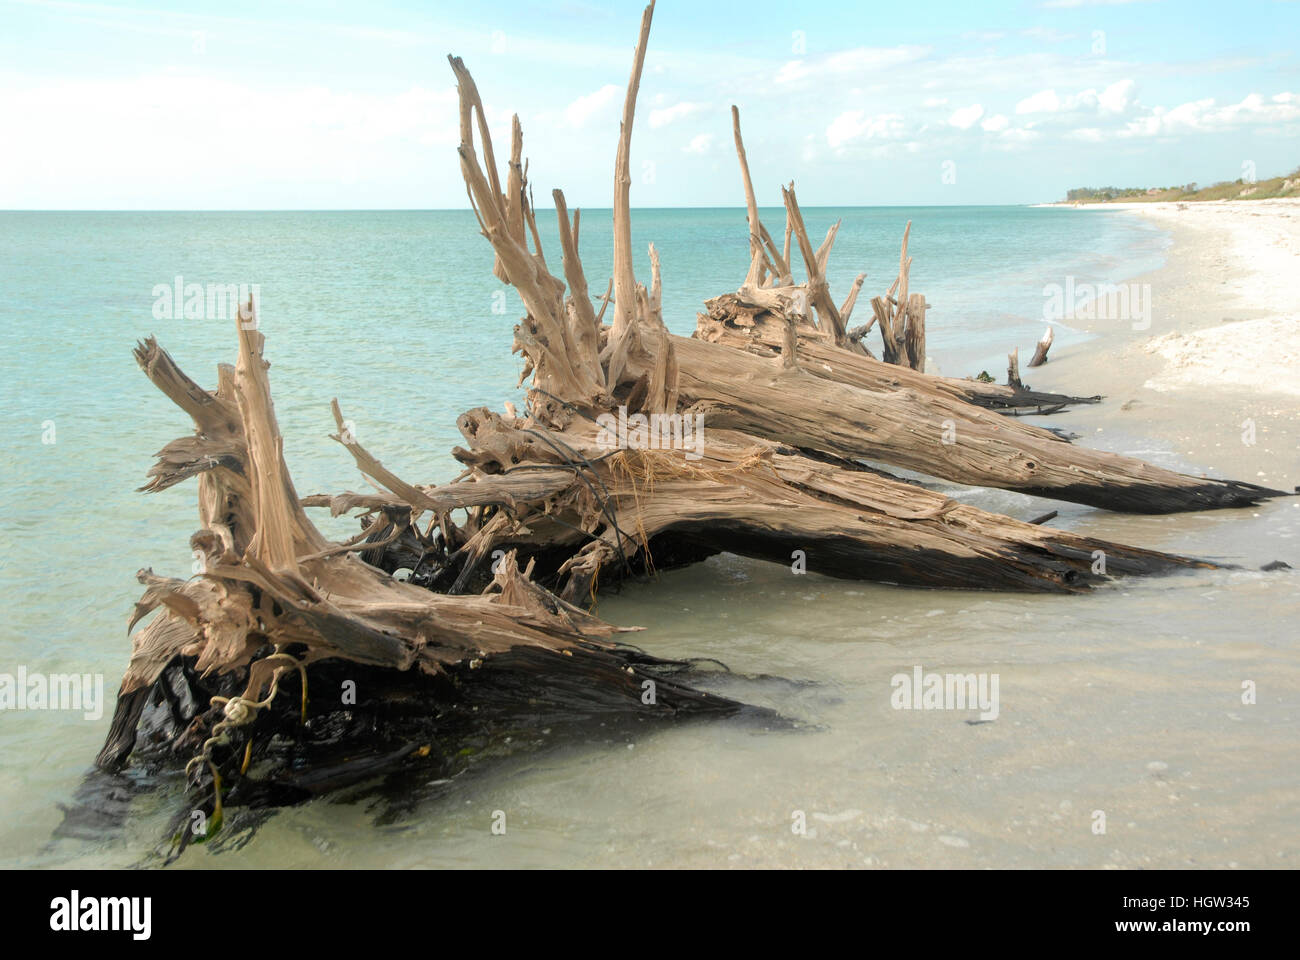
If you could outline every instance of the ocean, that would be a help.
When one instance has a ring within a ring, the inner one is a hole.
[[[323,801],[276,813],[241,849],[188,851],[181,866],[969,865],[1140,865],[1149,850],[1203,856],[1183,817],[1152,814],[1196,786],[1187,778],[1150,795],[1147,766],[1210,736],[1231,770],[1233,745],[1195,717],[1161,756],[1148,756],[1126,715],[1174,709],[1205,696],[1222,665],[1195,649],[1207,628],[1201,596],[1229,588],[1247,604],[1297,604],[1267,577],[1233,572],[1124,586],[1093,597],[1031,598],[836,582],[726,555],[601,600],[601,616],[650,628],[637,641],[656,655],[720,657],[740,672],[794,679],[732,691],[805,722],[795,733],[692,724],[629,741],[593,730],[591,742],[514,758],[457,789],[382,819],[368,803]],[[0,212],[0,403],[5,498],[0,504],[0,672],[103,674],[109,703],[101,718],[55,712],[0,712],[0,865],[106,866],[139,863],[159,840],[176,794],[140,799],[125,827],[73,838],[53,834],[107,732],[112,699],[130,651],[125,622],[138,593],[137,568],[188,577],[196,510],[193,483],[152,495],[137,493],[157,449],[191,429],[187,418],[148,383],[130,356],[134,342],[152,334],[199,384],[214,385],[216,364],[234,361],[233,321],[166,315],[159,291],[177,284],[256,284],[286,458],[300,494],[365,488],[349,457],[331,440],[330,400],[337,397],[361,442],[408,482],[451,480],[458,413],[520,398],[510,333],[522,310],[517,296],[491,276],[492,254],[470,211],[131,213]],[[868,275],[855,320],[895,277],[903,225],[911,220],[911,289],[928,297],[928,353],[945,375],[1003,374],[1009,349],[1027,354],[1042,331],[1046,284],[1118,282],[1159,266],[1168,237],[1142,219],[1041,207],[895,207],[805,210],[814,243],[842,217],[829,271],[832,295],[841,300],[858,271]],[[648,209],[633,211],[635,249],[654,242],[662,257],[664,318],[675,333],[690,334],[703,299],[737,288],[749,261],[744,209]],[[1002,670],[1004,709],[996,724],[967,725],[947,712],[902,717],[889,706],[889,677],[912,668]],[[1162,549],[1248,548],[1249,530],[1215,541],[1198,528],[1063,507],[1061,523]],[[601,295],[611,268],[610,211],[583,213],[581,251],[593,296]],[[1157,831],[1113,856],[1087,827],[1093,807],[1111,803],[1117,832],[1158,821]],[[970,503],[1020,514],[1043,502],[999,491],[969,491]],[[1156,661],[1166,671],[1155,707],[1130,688]],[[1282,616],[1260,625],[1255,644],[1289,644]],[[560,256],[549,212],[538,214],[553,270]],[[510,833],[495,838],[488,829],[492,810],[511,810]],[[1233,846],[1266,857],[1267,829]],[[353,521],[319,519],[330,536],[351,535]],[[1177,636],[1197,638],[1171,662],[1168,644]],[[1058,328],[1057,351],[1085,335]],[[806,814],[808,833],[791,833],[793,812]],[[1286,754],[1280,733],[1258,748]],[[1136,637],[1155,615],[1162,631]]]

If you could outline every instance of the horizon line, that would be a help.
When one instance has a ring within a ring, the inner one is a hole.
[[[293,213],[472,212],[473,207],[340,207],[336,208],[306,207],[207,208],[195,207],[119,208],[70,208],[28,207],[0,208],[0,214],[17,213]],[[1058,199],[1043,201],[968,203],[944,203],[929,201],[878,203],[824,204],[799,204],[804,209],[858,209],[924,207],[1032,207],[1047,204],[1061,204],[1068,201]],[[743,204],[705,204],[632,206],[630,210],[730,210],[747,211],[747,206]],[[570,209],[597,210],[613,210],[612,206],[582,206],[571,205]],[[760,204],[759,210],[784,210],[783,206],[774,204],[767,206]],[[533,207],[534,211],[554,211],[554,206]]]

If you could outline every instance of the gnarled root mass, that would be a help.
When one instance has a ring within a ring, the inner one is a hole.
[[[223,796],[242,783],[233,797],[280,803],[319,786],[399,768],[428,756],[436,721],[464,700],[461,691],[480,683],[517,689],[531,677],[534,706],[568,690],[566,704],[573,714],[616,711],[642,717],[736,713],[739,703],[689,688],[673,677],[683,664],[651,657],[615,638],[631,629],[610,625],[539,587],[510,551],[500,556],[482,594],[443,595],[397,579],[361,558],[422,539],[417,521],[426,506],[389,502],[376,506],[363,535],[344,543],[329,543],[306,516],[284,462],[262,351],[263,337],[254,324],[240,323],[238,364],[220,367],[217,390],[209,392],[188,379],[152,338],[138,346],[135,357],[152,381],[194,420],[195,434],[170,443],[161,451],[144,490],[156,491],[197,476],[201,528],[191,540],[199,572],[187,581],[140,571],[144,591],[128,629],[153,612],[154,618],[136,633],[109,735],[97,763],[108,770],[120,768],[136,747],[138,731],[146,728],[146,754],[193,753],[188,770],[194,788],[207,793],[209,825],[220,823]],[[371,759],[325,775],[284,754],[285,735],[311,754],[310,744],[364,740]],[[405,723],[399,704],[384,712],[374,691],[401,688],[422,707],[419,723]],[[271,776],[245,783],[250,766],[275,755]],[[358,704],[370,704],[370,725],[357,729]],[[288,702],[281,687],[296,686],[297,696]]]

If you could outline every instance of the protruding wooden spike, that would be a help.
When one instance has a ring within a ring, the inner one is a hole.
[[[761,272],[764,268],[763,261],[764,257],[763,244],[757,204],[742,136],[738,106],[733,105],[731,109],[733,124],[733,135],[741,171],[746,198],[748,222],[750,237],[751,264],[744,283],[756,287],[761,284]]]
[[[1049,324],[1042,338],[1037,343],[1033,356],[1028,365],[1031,368],[1039,366],[1047,362],[1049,351],[1054,339],[1054,328]]]

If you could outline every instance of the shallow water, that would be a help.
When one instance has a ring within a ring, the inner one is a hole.
[[[1296,562],[1300,512],[1289,500],[1250,510],[1167,517],[1127,517],[990,490],[965,490],[963,500],[1020,517],[1060,508],[1057,524],[1100,537],[1226,560],[1246,568],[1119,584],[1090,596],[1061,598],[912,590],[794,575],[788,567],[723,556],[601,598],[602,617],[651,628],[636,641],[658,656],[719,657],[735,671],[717,689],[802,722],[795,731],[732,720],[635,731],[593,729],[589,739],[493,764],[384,821],[373,801],[323,801],[276,813],[241,849],[187,851],[180,866],[690,865],[1085,866],[1293,866],[1300,820],[1300,663],[1293,634],[1300,610],[1294,574],[1252,572],[1274,558]],[[363,441],[402,477],[423,482],[450,478],[455,415],[477,403],[499,408],[518,376],[508,332],[520,310],[512,293],[499,314],[489,252],[467,212],[315,214],[0,214],[0,326],[6,334],[0,419],[9,456],[0,521],[5,618],[0,630],[0,671],[103,672],[110,697],[129,651],[124,629],[139,566],[186,575],[196,513],[190,484],[148,498],[135,492],[155,450],[190,427],[135,369],[128,347],[151,332],[201,384],[234,352],[229,322],[153,319],[153,287],[180,274],[196,282],[257,282],[287,460],[301,493],[363,487],[334,442],[327,401],[336,395]],[[843,215],[831,288],[838,293],[865,267],[870,291],[894,274],[902,223],[912,218],[913,287],[931,300],[930,350],[946,373],[964,374],[999,361],[1004,343],[1037,338],[1045,285],[1072,276],[1113,281],[1158,261],[1164,235],[1137,220],[1015,208],[878,208],[808,213],[815,234]],[[0,862],[10,865],[137,863],[160,838],[175,797],[164,794],[137,800],[125,829],[87,838],[51,838],[108,726],[70,713],[0,713]],[[637,244],[654,239],[664,257],[665,313],[675,332],[688,333],[701,299],[734,288],[746,265],[743,210],[638,211]],[[927,671],[999,675],[999,717],[980,724],[974,711],[893,710],[890,679],[919,665]],[[1081,432],[1107,421],[1104,445],[1178,468],[1195,468],[1138,433],[1112,430],[1101,407],[1054,419]],[[608,270],[608,212],[594,211],[582,227],[583,254],[594,293]],[[1255,681],[1258,703],[1241,704],[1242,682]],[[490,833],[494,810],[506,812],[507,834]],[[54,421],[57,443],[40,443],[46,421]],[[1093,833],[1096,810],[1106,812],[1106,833]],[[808,830],[791,832],[799,810]]]

